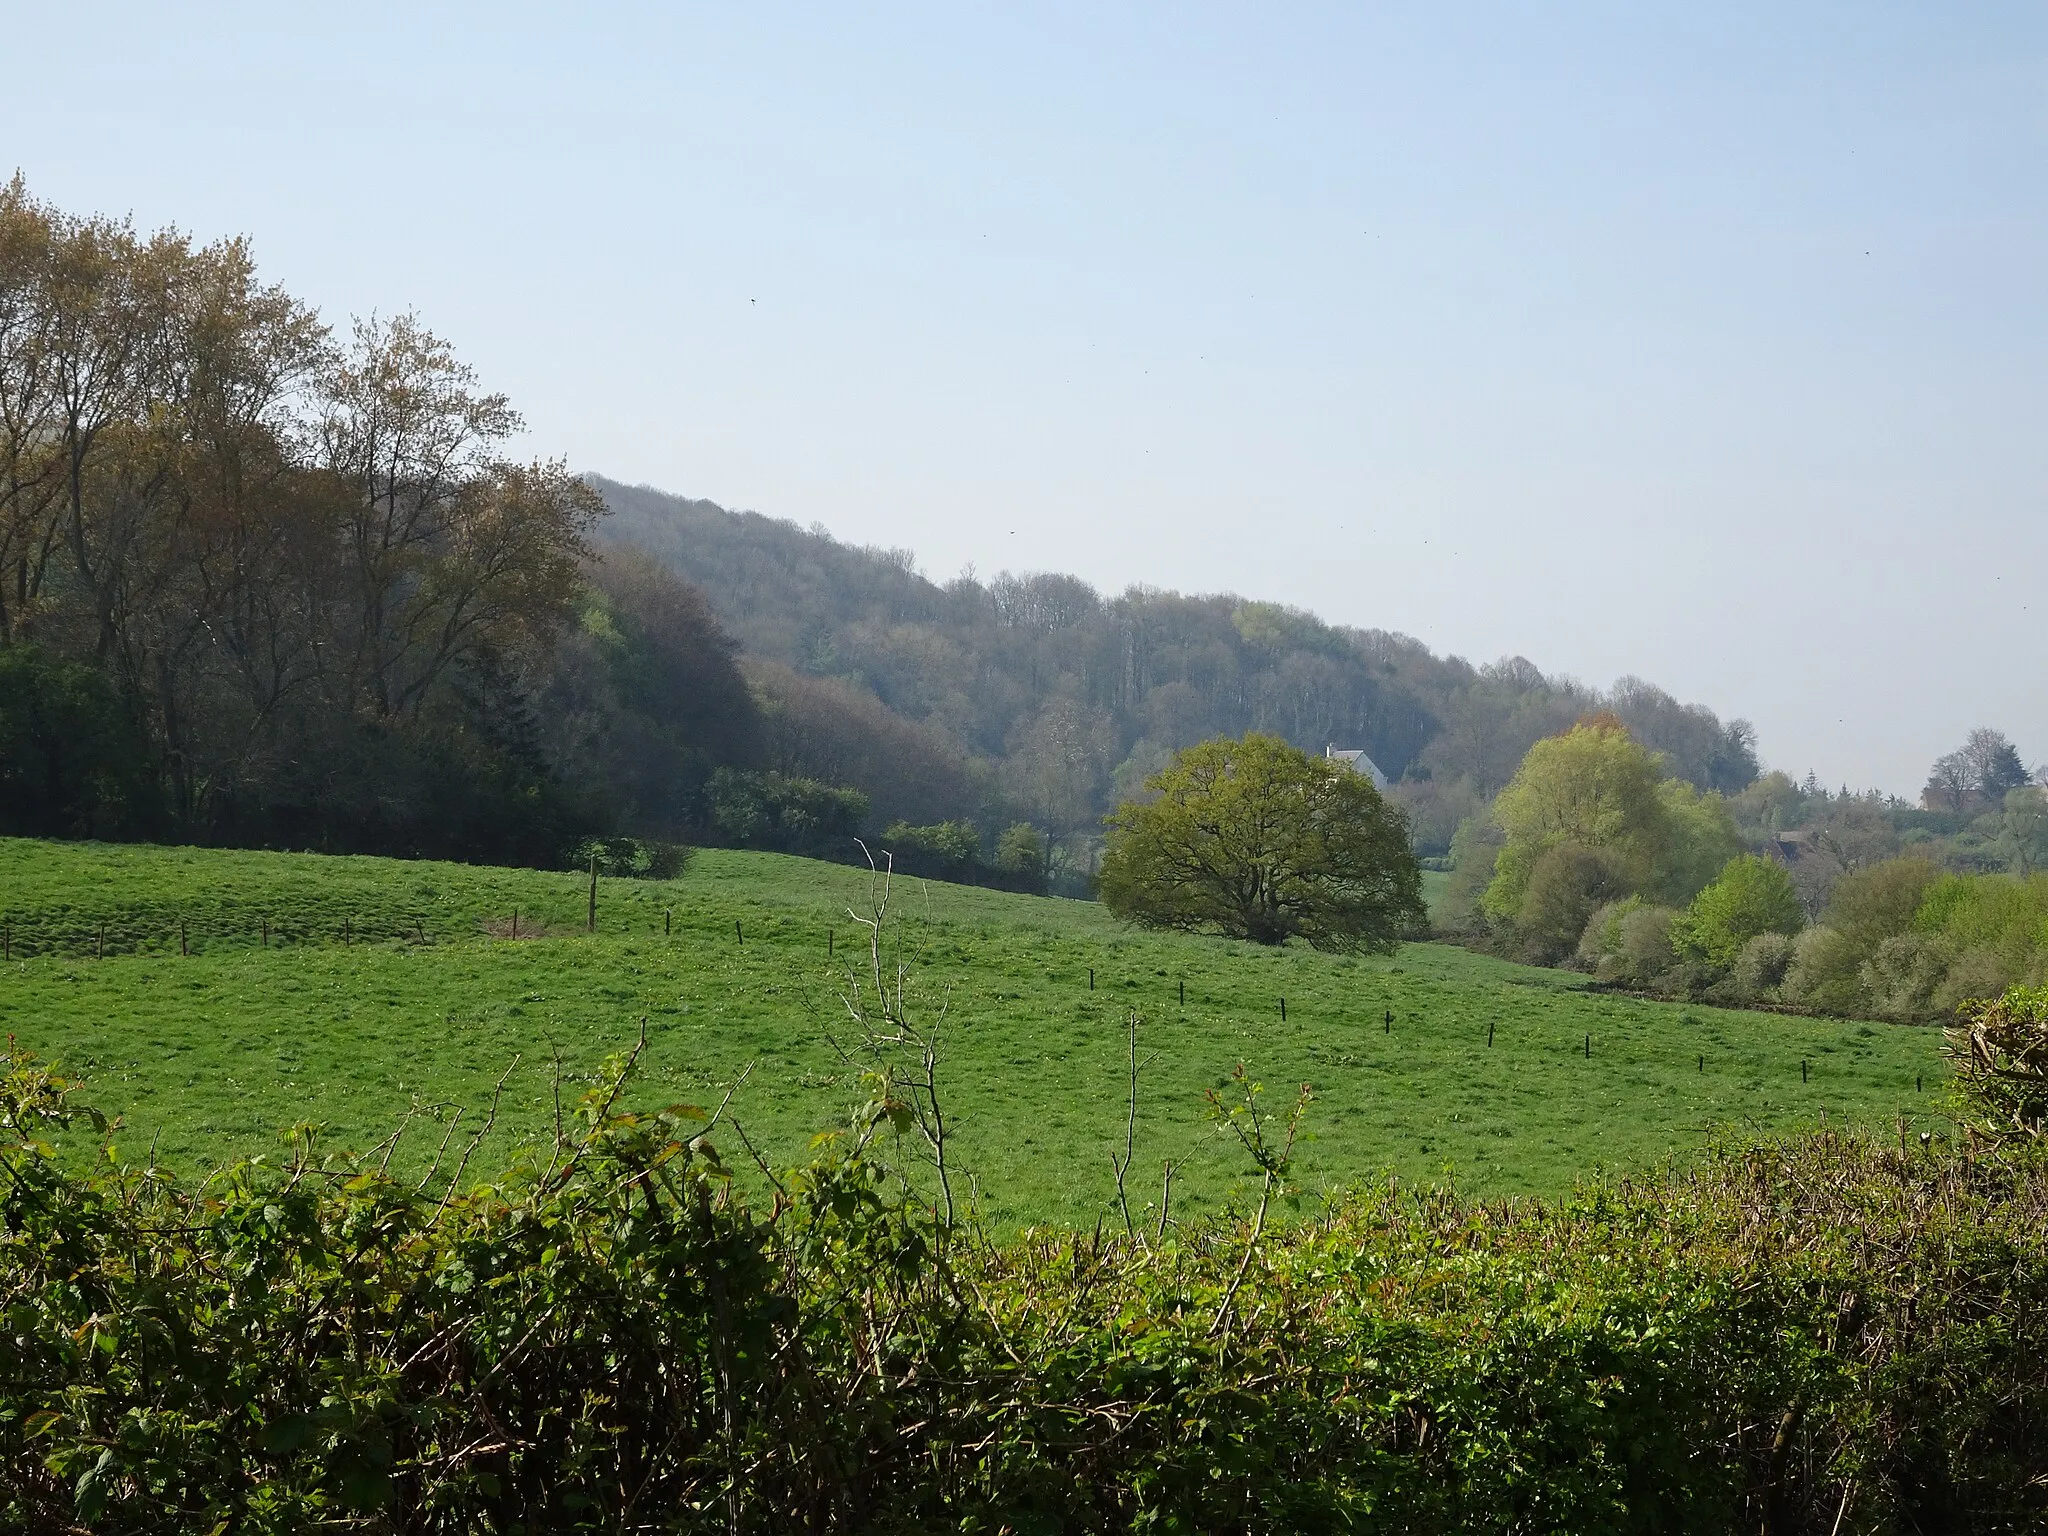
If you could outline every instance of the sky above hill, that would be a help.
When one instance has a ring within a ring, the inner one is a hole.
[[[8,21],[0,164],[61,205],[252,238],[266,274],[337,318],[413,307],[526,412],[530,452],[915,552],[926,572],[1069,569],[1112,591],[1132,582],[1277,599],[1483,661],[1510,652],[1601,685],[1628,671],[1757,724],[1769,764],[1915,795],[1930,761],[1981,723],[2007,730],[2031,764],[2048,758],[2048,8],[1795,3],[1719,5],[643,6],[135,6],[22,9]]]

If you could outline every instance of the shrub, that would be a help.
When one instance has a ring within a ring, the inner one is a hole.
[[[1677,914],[1668,908],[1648,903],[1638,896],[1602,907],[1589,922],[1580,946],[1580,956],[1600,981],[1646,989],[1665,982],[1677,961],[1670,937]]]
[[[1534,858],[1516,915],[1515,928],[1526,956],[1540,963],[1554,963],[1572,953],[1595,911],[1628,892],[1631,881],[1619,857],[1611,850],[1566,843],[1553,846]]]
[[[1804,930],[1795,942],[1792,962],[1780,991],[1786,1000],[1817,1011],[1851,1015],[1860,1010],[1863,996],[1860,972],[1863,957],[1853,937],[1824,923]]]
[[[1574,958],[1581,968],[1603,979],[1614,979],[1603,974],[1603,963],[1608,962],[1618,949],[1620,924],[1623,917],[1643,904],[1641,897],[1630,897],[1598,907],[1588,921],[1579,941]]]
[[[882,844],[898,854],[922,854],[941,864],[968,866],[979,863],[981,847],[979,830],[970,822],[965,820],[943,822],[928,826],[913,826],[899,819],[882,832]]]
[[[1763,934],[1796,935],[1804,926],[1804,912],[1786,869],[1775,861],[1755,855],[1745,855],[1729,861],[1717,879],[1699,892],[1674,931],[1674,940],[1682,955],[1724,972],[1732,967],[1749,940]]]
[[[567,861],[570,869],[589,869],[594,859],[598,873],[609,877],[666,880],[679,877],[688,866],[693,850],[684,844],[626,837],[587,840],[572,850]]]
[[[2039,1139],[2048,1128],[2048,988],[2014,988],[1997,997],[1965,1004],[1958,1025],[1949,1031],[1946,1042],[1959,1093],[1971,1110],[1969,1121],[1973,1131],[1993,1139]]]
[[[869,799],[857,790],[838,788],[813,779],[786,777],[780,773],[722,768],[712,775],[707,790],[713,826],[721,838],[733,846],[812,854],[824,852],[847,858],[854,852],[852,844],[869,817]]]
[[[107,1155],[68,1173],[42,1143],[94,1120],[59,1079],[10,1055],[0,1090],[0,1525],[31,1530],[399,1531],[637,1529],[711,1532],[1076,1530],[1414,1532],[2038,1529],[2048,1516],[2048,1162],[2024,1147],[1996,1160],[1841,1136],[1728,1148],[1688,1172],[1589,1187],[1568,1205],[1467,1205],[1447,1195],[1355,1194],[1292,1228],[1263,1231],[1242,1213],[1151,1238],[1039,1232],[1005,1245],[945,1222],[884,1160],[899,1105],[878,1099],[756,1208],[720,1157],[700,1111],[624,1107],[625,1064],[615,1064],[583,1099],[577,1128],[486,1183],[457,1171],[400,1182],[377,1161],[318,1155],[310,1140],[192,1187]],[[2039,1094],[2008,1118],[2037,1128]]]
[[[1042,874],[1046,863],[1047,839],[1030,822],[1016,822],[1004,831],[997,843],[994,859],[996,869],[1016,874]]]
[[[912,876],[946,880],[1041,895],[1047,886],[1041,861],[1002,863],[1000,850],[995,864],[983,861],[979,829],[965,819],[918,827],[899,821],[887,826],[874,850],[877,859],[886,855],[894,871]]]
[[[1907,931],[1884,939],[1858,970],[1860,1000],[1866,1009],[1879,1017],[1906,1023],[1932,1015],[1934,995],[1946,975],[1952,954],[1947,944],[1937,936]]]
[[[1733,1000],[1746,1004],[1769,996],[1779,988],[1787,976],[1795,956],[1795,941],[1779,931],[1754,935],[1745,943],[1732,966],[1728,980],[1728,990]]]
[[[1951,960],[1932,998],[1932,1014],[1941,1018],[1953,1017],[1958,1008],[1975,1001],[1997,997],[2014,984],[2042,980],[2039,966],[2032,966],[2018,975],[2005,956],[1993,950],[1980,948],[1965,951]]]
[[[1886,860],[1841,878],[1833,890],[1822,920],[1844,936],[1860,952],[1859,961],[1870,956],[1884,939],[1910,930],[1924,894],[1939,877],[1935,867],[1923,859],[1909,856]]]

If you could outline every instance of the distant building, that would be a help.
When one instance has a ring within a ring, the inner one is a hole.
[[[1764,851],[1767,856],[1788,867],[1797,864],[1813,847],[1810,834],[1801,830],[1768,833],[1764,846]]]
[[[1353,771],[1366,774],[1377,789],[1384,790],[1389,782],[1386,776],[1362,749],[1338,749],[1333,746],[1326,746],[1326,758],[1333,761],[1340,761],[1348,765]]]

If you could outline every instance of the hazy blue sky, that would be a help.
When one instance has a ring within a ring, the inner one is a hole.
[[[1239,590],[1483,660],[1511,652],[1600,684],[1628,671],[1757,723],[1770,764],[1915,794],[1929,761],[1979,723],[2007,729],[2031,763],[2048,758],[2048,6],[2012,5],[1045,6],[820,7],[289,5],[10,7],[0,157],[60,204],[254,238],[266,272],[334,316],[414,307],[527,412],[534,452],[917,552],[926,571],[1069,568],[1100,584]]]

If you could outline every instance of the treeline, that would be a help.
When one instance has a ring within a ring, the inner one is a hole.
[[[1600,713],[1532,746],[1507,787],[1457,832],[1447,916],[1493,946],[1538,963],[1578,965],[1610,983],[1672,995],[1909,1021],[1951,1017],[1960,1004],[2048,978],[2048,790],[2031,784],[2010,741],[1987,728],[1936,767],[1937,809],[1765,775],[1732,796],[1697,792],[1613,715]]]
[[[801,1168],[762,1171],[757,1201],[720,1148],[749,1146],[737,1121],[681,1106],[629,1109],[625,1065],[605,1071],[551,1140],[488,1176],[458,1147],[420,1176],[398,1177],[386,1154],[326,1154],[309,1139],[191,1186],[117,1154],[107,1122],[33,1060],[0,1061],[0,1522],[25,1531],[611,1529],[737,1532],[1080,1530],[1515,1532],[2030,1530],[2048,1520],[2048,1164],[2038,1147],[2046,994],[1981,1011],[1960,1051],[1971,1142],[1819,1135],[1722,1149],[1692,1169],[1588,1186],[1566,1204],[1480,1203],[1377,1185],[1286,1226],[1263,1218],[1289,1187],[1284,1143],[1253,1091],[1229,1118],[1256,1159],[1246,1200],[1219,1219],[1137,1221],[1113,1208],[1095,1229],[997,1242],[936,1200],[897,1162],[904,1103],[882,1092]],[[49,1148],[67,1136],[98,1150],[69,1168]]]
[[[844,546],[825,531],[592,477],[611,511],[602,536],[644,551],[704,589],[770,695],[797,700],[815,692],[850,723],[865,710],[872,740],[893,729],[875,706],[920,733],[867,758],[914,765],[927,797],[912,819],[1028,820],[1054,837],[1056,859],[1087,865],[1105,813],[1186,745],[1259,730],[1318,754],[1327,746],[1366,749],[1408,811],[1419,854],[1447,856],[1456,827],[1502,789],[1531,745],[1591,710],[1610,709],[1697,789],[1734,793],[1757,776],[1753,731],[1631,678],[1605,693],[1544,673],[1520,658],[1477,667],[1394,633],[1333,627],[1301,611],[1225,595],[1189,596],[1140,587],[1108,598],[1075,577],[1048,573],[978,579],[971,571],[941,585],[920,576],[910,551]],[[850,783],[879,798],[891,785],[836,744],[829,754],[787,733],[778,760],[783,771]]]
[[[7,831],[290,842],[315,847],[419,847],[471,856],[550,854],[589,818],[543,771],[531,703],[538,673],[573,609],[586,538],[602,504],[559,464],[514,462],[500,453],[519,418],[411,317],[363,323],[338,340],[306,305],[258,279],[248,247],[66,214],[32,199],[19,178],[0,192],[0,767]]]
[[[878,705],[811,679],[743,676],[736,647],[693,587],[631,550],[590,546],[604,504],[559,462],[518,462],[506,452],[520,417],[412,315],[355,323],[338,333],[302,302],[258,277],[248,246],[69,214],[33,199],[19,178],[0,190],[0,833],[192,841],[551,864],[597,837],[736,842],[850,856],[873,808],[844,782],[892,761],[901,771],[884,819],[951,793],[916,772],[918,728],[892,718],[871,729]],[[796,756],[827,769],[825,784],[775,772]]]

